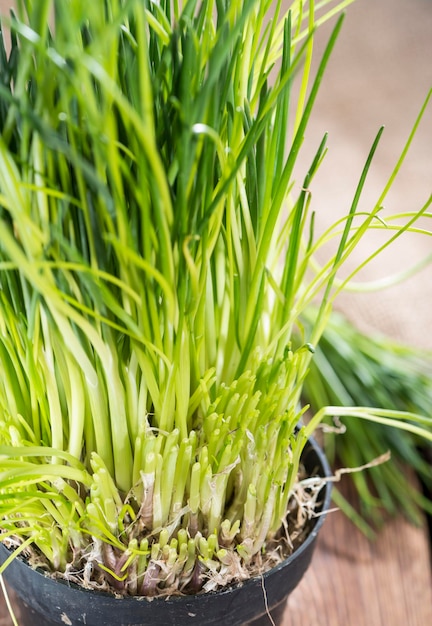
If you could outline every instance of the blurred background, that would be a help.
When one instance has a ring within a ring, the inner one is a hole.
[[[388,179],[432,84],[432,0],[358,0],[347,9],[345,22],[331,59],[305,139],[305,166],[309,163],[324,133],[329,131],[328,154],[311,186],[314,206],[320,225],[332,223],[336,215],[347,215],[360,174],[375,136],[382,124],[385,129],[368,178],[360,209],[372,209]],[[395,287],[366,294],[343,294],[336,304],[365,332],[380,331],[415,346],[432,348],[432,334],[429,330],[432,322],[432,265]],[[432,192],[432,102],[430,102],[418,132],[394,186],[384,202],[385,214],[420,209]],[[411,266],[432,252],[432,239],[428,237],[408,236],[362,273],[361,279],[374,280]],[[324,47],[332,28],[330,23],[322,28],[317,38],[316,53]],[[373,233],[364,244],[370,252],[380,240],[378,233]],[[354,263],[364,257],[359,250],[353,259]]]

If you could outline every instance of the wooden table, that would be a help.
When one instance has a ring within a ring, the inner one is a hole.
[[[289,599],[282,626],[427,626],[432,625],[432,581],[429,536],[426,524],[421,528],[413,527],[401,517],[390,520],[375,542],[369,542],[345,517],[341,512],[337,511],[330,514],[321,531],[311,566],[300,584]],[[12,621],[8,615],[4,600],[0,599],[0,626],[12,626]]]
[[[374,542],[369,541],[338,511],[329,515],[319,536],[319,541],[311,566],[300,584],[290,597],[284,615],[283,626],[428,626],[432,624],[432,595],[431,550],[429,534],[426,522],[422,528],[412,526],[402,517],[390,520]]]

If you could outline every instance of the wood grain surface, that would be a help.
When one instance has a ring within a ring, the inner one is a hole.
[[[319,543],[310,568],[298,587],[289,598],[282,626],[426,626],[432,623],[432,591],[431,556],[428,531],[426,523],[422,528],[414,527],[401,517],[389,521],[373,543],[369,541],[339,512],[334,512],[326,520],[319,538]]]

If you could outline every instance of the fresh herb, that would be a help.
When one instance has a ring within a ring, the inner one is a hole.
[[[52,570],[85,584],[109,585],[124,593],[149,595],[199,590],[209,578],[227,584],[255,571],[283,525],[289,502],[298,484],[301,454],[306,441],[326,414],[345,414],[342,409],[321,407],[308,425],[296,429],[304,410],[299,402],[314,350],[328,322],[334,299],[345,283],[338,278],[339,270],[371,228],[381,228],[389,234],[383,250],[429,212],[430,198],[421,209],[401,216],[397,224],[386,225],[381,204],[404,158],[405,150],[375,207],[357,214],[358,203],[382,130],[373,143],[347,216],[322,235],[315,234],[310,187],[326,151],[326,137],[318,138],[315,155],[303,181],[295,182],[293,172],[323,76],[344,19],[338,18],[314,77],[310,64],[316,27],[351,3],[293,1],[285,14],[281,1],[257,0],[104,0],[19,0],[10,21],[12,40],[10,54],[0,51],[0,361],[0,496],[2,539],[22,550],[31,546]],[[396,425],[432,438],[429,419],[392,411],[349,409],[351,415]],[[340,242],[323,267],[316,270],[315,255],[330,240]],[[319,298],[311,328],[302,328],[302,314]]]

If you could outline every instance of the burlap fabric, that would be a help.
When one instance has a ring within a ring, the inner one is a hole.
[[[321,228],[347,212],[362,168],[376,132],[383,123],[385,128],[367,183],[360,208],[367,211],[375,204],[395,163],[432,83],[432,4],[421,0],[362,0],[349,7],[343,29],[321,89],[314,115],[305,138],[305,148],[311,155],[325,130],[329,132],[329,152],[312,186],[313,202]],[[364,294],[344,294],[337,301],[337,308],[342,310],[363,330],[370,333],[379,331],[414,346],[432,349],[432,263],[414,276],[396,286]],[[431,101],[403,168],[385,202],[384,220],[390,214],[421,208],[432,192],[432,105]],[[409,235],[403,238],[363,272],[359,279],[373,281],[406,269],[432,253],[432,236]],[[374,250],[382,241],[382,236],[373,231],[349,263],[351,268],[362,261],[366,253]],[[425,219],[422,224],[432,230],[432,219]],[[319,47],[325,39],[326,32],[322,32]]]

